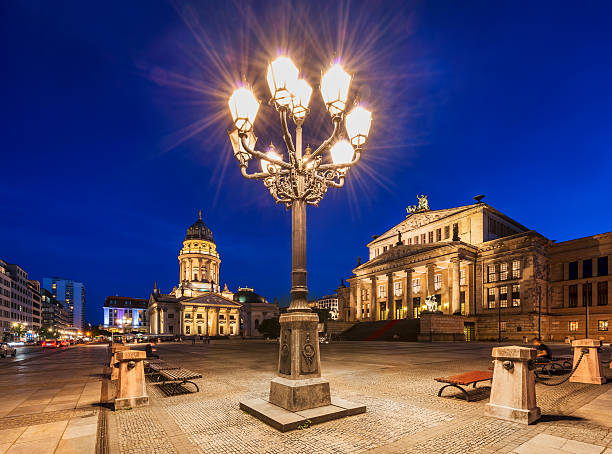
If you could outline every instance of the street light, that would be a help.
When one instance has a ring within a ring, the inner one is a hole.
[[[349,169],[358,162],[369,134],[371,113],[359,105],[347,115],[345,124],[348,140],[342,139],[342,124],[345,117],[351,76],[338,64],[333,65],[321,78],[321,93],[333,125],[332,135],[314,150],[309,147],[302,151],[302,124],[308,114],[312,88],[305,80],[299,78],[299,70],[287,56],[281,56],[269,64],[266,77],[271,95],[270,103],[279,112],[281,131],[286,148],[286,158],[271,145],[266,153],[255,150],[256,137],[253,130],[254,122],[260,105],[254,94],[246,87],[238,88],[231,96],[228,103],[235,128],[228,133],[235,157],[245,178],[261,180],[274,199],[292,211],[292,274],[291,303],[286,314],[280,316],[280,345],[277,375],[270,384],[270,402],[292,412],[331,404],[329,383],[321,377],[318,335],[318,316],[312,312],[307,303],[306,234],[306,205],[317,206],[329,187],[342,188]],[[254,159],[260,160],[261,172],[248,173],[249,162]],[[288,116],[295,124],[295,144],[288,127]],[[329,156],[324,155],[329,149]]]

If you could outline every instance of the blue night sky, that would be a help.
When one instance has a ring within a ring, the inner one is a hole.
[[[178,252],[186,230],[202,208],[205,222],[212,230],[221,255],[221,280],[232,288],[250,286],[270,300],[288,301],[290,282],[290,214],[275,204],[261,183],[241,178],[225,132],[231,125],[226,100],[243,77],[251,83],[260,101],[267,101],[264,66],[281,50],[287,50],[313,87],[318,84],[321,70],[338,57],[355,77],[352,88],[374,112],[370,146],[343,189],[331,189],[318,208],[308,208],[309,286],[313,298],[333,291],[354,266],[358,255],[367,256],[366,242],[404,219],[406,206],[416,203],[416,194],[428,194],[432,209],[469,204],[477,193],[487,194],[484,201],[551,239],[561,241],[611,230],[612,56],[611,3],[472,1],[399,2],[395,1],[316,2],[8,1],[0,2],[1,71],[0,224],[0,258],[22,265],[33,279],[56,275],[86,283],[88,321],[100,323],[104,298],[112,294],[147,298],[155,280],[166,293],[178,282]],[[332,130],[316,86],[311,103],[313,117],[304,124],[305,142],[316,146]],[[263,103],[255,126],[260,145],[281,143],[274,111]]]

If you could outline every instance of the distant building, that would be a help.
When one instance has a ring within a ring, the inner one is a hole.
[[[325,309],[329,310],[330,314],[330,318],[333,320],[337,320],[339,317],[338,294],[331,294],[322,297],[316,301],[316,308],[321,309]]]
[[[41,312],[41,291],[40,282],[36,280],[28,280],[28,287],[30,290],[32,297],[32,328],[34,331],[39,329],[42,325]]]
[[[66,308],[63,303],[58,301],[51,291],[50,291],[42,287],[41,292],[42,316],[42,328],[47,330],[50,333],[57,333],[61,335],[65,335],[70,331],[72,320],[72,315]]]
[[[43,287],[53,293],[58,301],[62,302],[66,308],[71,312],[71,326],[78,330],[83,330],[85,326],[84,320],[85,300],[85,291],[84,284],[70,280],[63,279],[56,277],[51,278],[43,278]]]
[[[28,285],[28,273],[18,265],[14,264],[10,264],[0,259],[0,320],[1,330],[4,337],[10,334],[11,330],[11,326],[15,323],[20,323],[26,325],[30,328],[33,326],[32,305],[32,292]]]
[[[140,332],[144,333],[148,332],[147,313],[148,300],[144,299],[115,296],[110,296],[106,298],[104,305],[104,328],[113,331],[125,332],[129,333],[134,332]]]
[[[155,286],[149,298],[148,307],[149,331],[153,334],[228,336],[260,336],[256,329],[264,318],[273,318],[278,316],[278,306],[269,303],[250,289],[241,289],[235,295],[225,286],[221,291],[220,282],[220,257],[211,230],[203,223],[200,212],[198,220],[188,228],[178,257],[179,263],[179,284],[168,294],[164,294]]]

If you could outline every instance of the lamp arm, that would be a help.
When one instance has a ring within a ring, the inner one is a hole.
[[[290,169],[292,168],[290,164],[283,161],[268,157],[263,153],[250,148],[246,140],[245,134],[240,136],[241,143],[243,147],[247,152],[253,156],[279,166],[285,169]]]
[[[340,125],[342,121],[342,116],[339,115],[332,118],[334,124],[334,128],[332,133],[330,137],[321,144],[314,152],[304,158],[304,164],[305,165],[321,154],[324,151],[328,148],[331,143],[338,135],[340,131]]]
[[[287,119],[287,110],[288,109],[284,108],[280,110],[280,120],[283,132],[283,137],[286,145],[290,153],[295,153],[295,149],[291,135],[288,128]]]
[[[354,159],[350,163],[344,164],[323,164],[319,166],[318,170],[334,170],[351,167],[352,166],[356,164],[360,159],[361,155],[361,151],[357,151],[356,150]]]

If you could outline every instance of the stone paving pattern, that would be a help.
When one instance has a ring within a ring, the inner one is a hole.
[[[71,454],[95,453],[105,350],[105,346],[75,346],[69,348],[43,351],[39,348],[19,348],[17,358],[5,358],[0,361],[0,453]]]
[[[356,342],[324,344],[321,349],[323,374],[331,383],[332,395],[367,405],[367,413],[320,424],[304,430],[281,433],[240,410],[237,403],[244,398],[267,398],[270,379],[274,377],[278,346],[267,341],[214,341],[209,345],[161,344],[156,347],[161,358],[203,374],[203,379],[197,381],[201,392],[169,396],[155,384],[148,384],[151,407],[112,413],[110,417],[118,436],[111,453],[279,453],[349,453],[364,452],[387,453],[510,453],[540,434],[545,434],[600,447],[601,451],[612,446],[612,427],[570,415],[611,388],[610,384],[599,386],[569,383],[554,387],[537,386],[537,400],[544,416],[537,424],[529,426],[483,417],[484,404],[488,401],[488,388],[475,391],[476,401],[468,402],[458,398],[437,398],[440,385],[432,378],[473,370],[486,370],[491,364],[491,344],[436,344]],[[567,346],[554,346],[558,353],[567,353]]]

